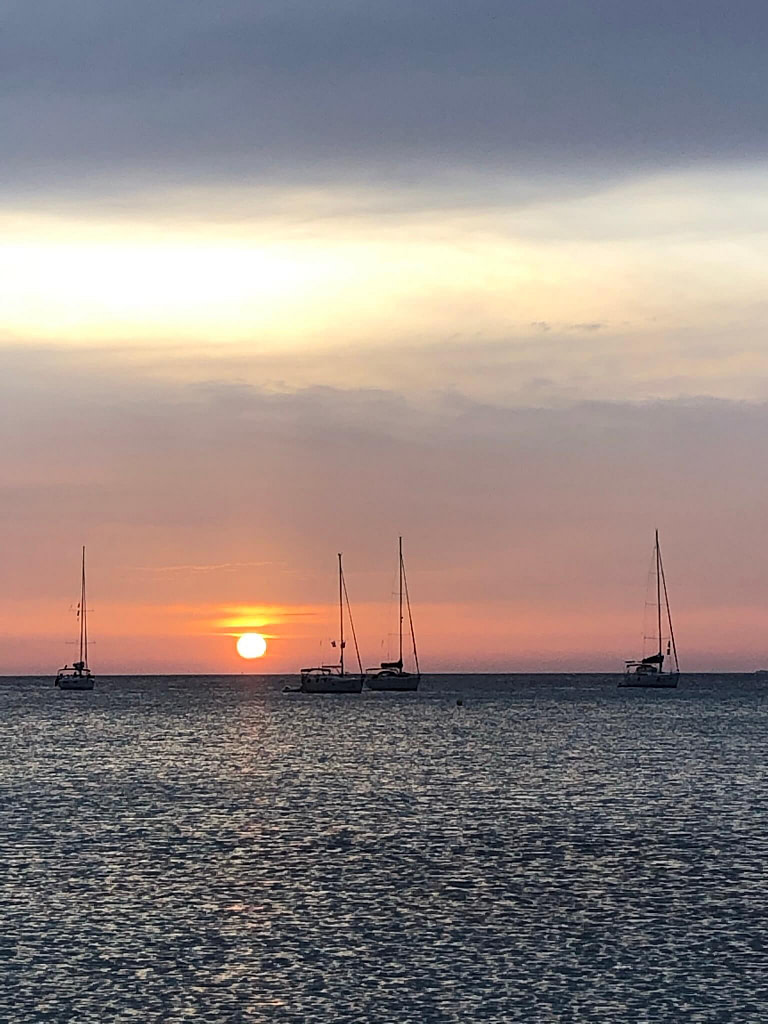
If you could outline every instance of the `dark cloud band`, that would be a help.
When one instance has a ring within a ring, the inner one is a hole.
[[[705,158],[756,157],[765,155],[764,104],[768,73],[762,46],[768,27],[768,7],[756,0],[677,0],[675,4],[629,0],[432,0],[365,3],[348,0],[260,2],[225,0],[221,3],[77,0],[27,0],[6,6],[1,41],[6,190],[24,189],[25,184],[123,190],[151,181],[279,181],[424,180],[437,168],[515,170],[602,174]]]

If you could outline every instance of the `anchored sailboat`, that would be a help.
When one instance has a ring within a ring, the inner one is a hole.
[[[378,668],[366,670],[366,686],[373,690],[413,691],[418,689],[420,678],[420,670],[416,646],[412,615],[402,550],[402,536],[399,540],[399,619],[398,623],[399,635],[398,657],[397,661],[382,662]],[[410,673],[404,669],[403,650],[404,597],[408,615],[415,671]]]
[[[58,671],[54,685],[64,690],[92,690],[94,686],[94,679],[88,666],[88,643],[87,620],[85,545],[82,549],[81,594],[78,610],[79,626],[79,660],[73,663],[71,667],[66,665]]]
[[[324,665],[302,669],[299,691],[305,693],[361,693],[363,685],[363,672],[342,565],[342,554],[338,553],[339,632],[339,663],[335,665]],[[355,673],[346,672],[344,656],[346,644],[344,628],[345,624],[345,607],[347,613],[356,653],[359,671]],[[337,641],[333,641],[334,648]]]
[[[653,653],[637,661],[626,661],[623,680],[618,683],[621,687],[675,688],[678,684],[680,671],[672,622],[666,581],[657,530],[655,534],[655,543],[653,559],[655,579],[655,602],[651,602],[656,609],[655,624],[656,634],[646,638],[654,641]],[[669,666],[665,671],[665,657]]]

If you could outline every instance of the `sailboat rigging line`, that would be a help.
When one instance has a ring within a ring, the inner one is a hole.
[[[406,574],[401,553],[401,569],[409,621],[416,672],[420,676],[420,670],[416,645],[414,629]]]
[[[679,672],[679,666],[674,633],[672,622],[666,580],[663,565],[659,549],[659,563],[660,569],[667,615],[669,626],[670,636],[675,664],[675,669]]]
[[[396,632],[389,630],[385,630],[381,642],[380,646],[382,653],[382,658],[391,661],[393,657],[393,651],[392,646],[396,638]],[[395,616],[394,609],[398,596],[397,584],[395,579],[396,573],[392,577],[391,585],[389,591],[389,597],[385,622],[391,623]]]
[[[363,676],[363,670],[353,618],[352,619],[351,607],[348,595],[345,577],[342,570],[340,576],[341,585],[346,603],[347,611],[358,663],[360,675]],[[342,650],[342,659],[343,657],[343,648]]]

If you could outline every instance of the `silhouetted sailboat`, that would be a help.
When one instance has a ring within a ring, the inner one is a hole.
[[[398,661],[382,662],[378,668],[366,670],[366,686],[373,690],[413,691],[419,689],[420,673],[413,623],[402,550],[402,536],[399,540],[399,618],[398,622],[399,638]],[[415,672],[409,672],[404,669],[403,646],[404,596],[408,614]]]
[[[324,665],[302,669],[299,691],[305,693],[361,693],[363,685],[363,672],[342,565],[342,554],[338,553],[339,629],[339,663],[334,665]],[[346,644],[344,627],[345,623],[345,606],[347,612],[359,669],[359,673],[347,673],[344,658]],[[331,644],[336,647],[336,640]]]
[[[656,634],[646,638],[654,641],[653,653],[637,661],[626,661],[624,677],[618,684],[624,687],[670,688],[677,687],[680,673],[667,589],[657,529],[655,533],[655,543],[653,559],[655,576],[655,601],[650,603],[656,608],[655,622]],[[664,671],[665,656],[670,667]],[[664,623],[668,632],[664,635]]]
[[[92,690],[94,686],[94,679],[88,666],[88,644],[87,619],[85,545],[82,549],[81,594],[78,610],[79,628],[79,660],[73,663],[71,667],[66,665],[58,672],[55,681],[55,685],[64,690]]]

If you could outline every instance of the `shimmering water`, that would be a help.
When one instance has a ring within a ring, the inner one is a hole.
[[[102,678],[93,693],[59,693],[47,679],[0,680],[1,803],[0,922],[0,1020],[14,1021],[415,1022],[762,1022],[768,1020],[768,878],[768,684],[737,676],[685,677],[677,691],[618,690],[609,676],[429,677],[418,694],[315,697],[281,693],[282,678]]]

